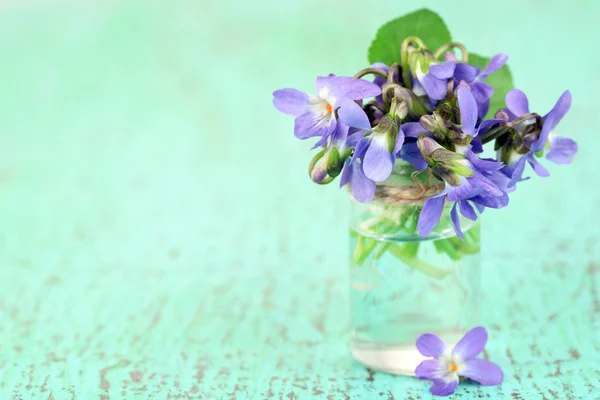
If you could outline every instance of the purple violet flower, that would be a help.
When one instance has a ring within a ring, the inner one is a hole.
[[[337,176],[342,167],[339,160],[341,155],[348,147],[348,142],[349,127],[342,122],[338,122],[328,138],[324,138],[316,144],[321,145],[320,143],[327,144],[326,148],[316,155],[317,159],[320,155],[320,157],[315,163],[310,173],[310,177],[315,183],[319,183],[325,180],[327,176],[334,172],[336,173],[331,176]]]
[[[473,152],[481,152],[481,142],[477,137],[478,132],[477,125],[477,104],[475,98],[468,85],[464,83],[457,88],[457,95],[461,118],[461,126],[462,132],[457,132],[459,136],[465,137],[467,135],[472,137],[471,143]],[[424,133],[431,138],[432,132],[424,128],[422,122],[409,122],[403,124],[401,128],[405,142],[397,156],[413,165],[417,170],[422,171],[426,169],[427,163],[424,159],[417,145],[417,141],[419,134]],[[465,155],[468,146],[461,146],[455,144],[456,152]]]
[[[464,217],[473,220],[478,219],[473,206],[481,213],[485,207],[492,208],[501,208],[507,205],[509,200],[507,194],[497,186],[496,182],[501,182],[497,177],[498,171],[503,167],[502,163],[491,160],[481,159],[472,151],[470,145],[464,149],[464,154],[452,152],[442,147],[431,137],[421,134],[417,142],[423,156],[435,176],[445,182],[445,187],[439,194],[426,200],[419,216],[417,231],[421,237],[427,237],[439,222],[445,206],[446,201],[453,204],[451,212],[451,218],[454,230],[459,237],[463,240],[463,235],[458,214],[458,209]]]
[[[415,84],[413,90],[417,95],[421,95],[420,91],[421,87],[430,99],[438,101],[443,99],[447,96],[448,80],[453,77],[457,63],[453,61],[447,61],[440,63],[432,63],[428,66],[425,66],[425,60],[418,58],[413,68],[414,75],[420,86]]]
[[[489,75],[495,72],[503,66],[508,61],[508,56],[504,54],[496,54],[490,61],[483,71],[477,74],[470,84],[478,105],[478,115],[481,119],[485,116],[489,109],[490,104],[490,100],[494,92],[494,89],[484,81]]]
[[[416,342],[417,349],[424,356],[433,358],[420,362],[415,371],[416,378],[430,380],[433,384],[430,389],[431,393],[438,396],[447,396],[453,393],[458,385],[460,376],[471,379],[485,386],[495,386],[501,384],[503,380],[503,371],[498,365],[485,359],[475,358],[484,350],[488,336],[486,329],[482,327],[475,327],[466,333],[460,341],[456,344],[452,350],[448,349],[446,345],[438,336],[428,333],[421,335]]]
[[[399,152],[404,142],[404,136],[403,131],[399,128],[394,116],[389,115],[385,115],[375,127],[370,135],[362,138],[357,145],[355,152],[355,158],[359,158],[362,160],[363,170],[366,176],[370,179],[376,182],[381,182],[387,179],[390,175],[393,169],[395,162],[395,154]]]
[[[457,89],[456,89],[461,121],[461,128],[462,132],[472,137],[476,136],[477,134],[476,126],[478,118],[478,103],[471,87],[464,83],[460,83]]]
[[[503,66],[508,61],[508,55],[500,53],[494,56],[483,70],[466,63],[457,63],[455,69],[453,77],[459,84],[462,81],[469,83],[478,105],[478,117],[483,118],[489,109],[490,99],[494,92],[494,89],[484,81],[489,75],[495,72]],[[451,52],[447,52],[444,56],[444,61],[456,61],[456,56]]]
[[[535,118],[518,123],[516,128],[525,144],[529,149],[527,153],[521,154],[511,149],[504,155],[506,167],[502,170],[510,179],[509,186],[513,186],[518,182],[523,180],[522,175],[527,161],[538,176],[545,177],[549,176],[549,172],[536,160],[536,153],[543,152],[545,148],[550,149],[545,155],[548,160],[557,164],[569,164],[578,150],[576,141],[556,135],[551,132],[562,119],[570,109],[572,99],[570,93],[567,89],[560,97],[550,112],[541,118],[541,129],[535,133],[538,137],[531,139],[530,133],[525,137],[524,132],[529,126],[536,123]],[[529,114],[528,100],[525,94],[517,89],[513,89],[507,95],[505,100],[509,111],[510,121]],[[503,154],[499,150],[499,157]]]
[[[364,203],[372,201],[375,195],[376,189],[376,184],[374,180],[368,178],[364,172],[363,159],[369,143],[361,139],[356,145],[353,156],[345,162],[340,183],[340,188],[349,185],[350,191],[355,199],[359,202]],[[363,132],[360,132],[355,135],[361,135],[362,137]]]
[[[444,61],[448,62],[448,61],[457,63],[456,64],[453,77],[459,84],[462,81],[469,83],[473,81],[479,72],[479,68],[473,66],[467,63],[457,61],[457,58],[453,52],[449,51],[444,54]]]
[[[384,77],[379,75],[376,75],[373,81],[374,84],[378,85],[378,87],[383,88],[383,85],[387,83],[387,78]],[[384,63],[380,62],[377,62],[373,64],[372,63],[371,67],[380,69],[386,72],[387,74],[389,71],[390,67]],[[376,100],[381,103],[383,103],[383,99],[381,94],[377,96],[376,95]],[[396,72],[395,77],[397,77],[397,73]]]
[[[349,160],[348,159],[345,164],[340,183],[340,188],[348,185],[353,197],[360,203],[366,203],[372,201],[374,197],[376,189],[376,183],[368,178],[364,174],[362,162],[360,159]]]
[[[336,114],[340,121],[348,126],[363,129],[370,129],[370,124],[368,118],[360,106],[354,101],[381,95],[381,90],[376,84],[364,80],[347,77],[329,76],[325,77],[318,77],[316,81],[317,96],[307,94],[296,89],[288,88],[278,90],[273,93],[273,104],[279,111],[296,117],[294,135],[300,139],[306,139],[312,137],[321,137],[321,143],[324,143],[326,139],[336,128],[337,123]]]

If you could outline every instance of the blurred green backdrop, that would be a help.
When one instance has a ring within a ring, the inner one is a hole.
[[[556,1],[508,0],[503,2],[393,1],[128,1],[97,2],[3,1],[0,5],[0,303],[0,390],[3,398],[169,398],[281,398],[345,398],[428,398],[425,382],[370,373],[352,361],[345,346],[347,317],[347,196],[344,191],[312,184],[306,172],[311,144],[294,139],[292,118],[277,113],[270,103],[272,90],[290,86],[313,92],[315,76],[331,73],[350,75],[367,65],[367,49],[380,24],[424,5],[443,15],[455,39],[483,56],[507,52],[516,86],[528,94],[532,108],[545,114],[565,88],[573,91],[573,107],[556,132],[577,139],[581,150],[572,166],[548,165],[553,177],[533,179],[519,187],[507,209],[487,212],[483,221],[484,250],[485,325],[491,327],[490,354],[506,370],[507,382],[497,390],[468,386],[463,392],[539,398],[552,392],[582,398],[600,387],[594,377],[599,351],[598,207],[600,203],[594,148],[600,143],[596,132],[599,54],[597,48],[600,2],[589,0]]]

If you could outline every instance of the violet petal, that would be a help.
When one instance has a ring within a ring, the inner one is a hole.
[[[352,175],[350,183],[350,189],[353,196],[356,200],[362,203],[372,202],[376,190],[376,186],[375,182],[367,178],[364,173],[362,165],[358,162],[356,162],[351,164],[352,170]]]
[[[405,137],[419,138],[418,137],[419,133],[430,133],[424,128],[423,128],[419,122],[409,122],[401,125],[401,128],[404,133]]]
[[[499,53],[492,57],[492,58],[480,75],[480,79],[485,79],[489,75],[495,72],[507,63],[508,57],[506,54]]]
[[[485,386],[493,386],[501,384],[503,380],[503,371],[499,366],[485,359],[473,358],[474,359],[465,360],[463,369],[460,372],[462,376],[469,378]]]
[[[477,215],[474,209],[471,205],[468,200],[460,200],[459,202],[460,210],[461,214],[465,217],[473,221],[477,220]]]
[[[436,358],[440,357],[443,353],[447,351],[447,348],[445,344],[437,335],[429,333],[425,333],[420,336],[416,341],[416,348],[423,356]]]
[[[531,147],[531,151],[536,152],[542,150],[545,146],[550,133],[562,119],[569,110],[572,102],[572,97],[570,91],[566,90],[561,96],[551,111],[547,115],[543,117],[544,122],[538,139]]]
[[[424,74],[418,77],[420,83],[422,84],[423,88],[429,97],[434,100],[441,100],[445,98],[447,94],[447,84],[445,80],[441,80],[435,77],[430,74]]]
[[[427,237],[438,223],[444,208],[445,200],[445,195],[440,195],[427,199],[425,202],[418,219],[417,230],[420,237]]]
[[[475,357],[482,352],[486,345],[488,336],[485,328],[481,327],[475,327],[467,332],[459,342],[457,343],[452,351],[452,354],[460,359],[460,360],[465,361]]]
[[[459,217],[457,211],[457,203],[455,202],[453,208],[452,206],[451,215],[451,219],[454,230],[458,237],[462,240],[464,240],[464,236],[460,226],[460,222]]]
[[[372,138],[369,146],[363,158],[363,171],[368,178],[377,182],[382,182],[390,176],[394,165],[394,157],[390,152],[386,135],[377,135]]]
[[[550,174],[548,170],[537,161],[534,155],[530,154],[529,154],[527,158],[527,160],[530,165],[536,174],[541,177],[546,177],[550,176]]]
[[[545,156],[548,160],[556,164],[567,164],[571,163],[574,157],[578,150],[578,145],[574,140],[556,135],[550,135],[550,149]]]
[[[419,364],[415,370],[415,375],[418,379],[437,380],[441,378],[441,372],[443,371],[443,367],[437,359],[429,359],[423,361]]]
[[[456,63],[453,61],[446,61],[439,64],[434,64],[430,65],[429,69],[429,73],[436,78],[441,79],[447,79],[451,78],[454,74]]]
[[[305,93],[293,88],[285,88],[273,92],[273,103],[276,109],[288,115],[298,116],[304,113],[310,97]]]
[[[461,117],[462,131],[471,136],[474,136],[476,123],[477,123],[478,113],[477,103],[473,94],[469,88],[465,86],[460,86],[457,91],[458,100]]]
[[[338,113],[339,120],[345,124],[350,127],[358,128],[367,130],[372,129],[368,117],[364,111],[354,100],[345,99],[341,103]]]
[[[521,116],[529,113],[529,109],[528,100],[525,94],[521,90],[517,89],[513,89],[508,92],[505,98],[505,102],[508,108],[513,114],[517,116]]]
[[[381,93],[381,89],[377,84],[361,79],[357,79],[349,77],[331,77],[329,79],[324,87],[328,89],[328,95],[335,97],[338,100],[344,99],[359,100],[377,96]],[[335,104],[336,107],[341,104]]]
[[[438,380],[434,381],[434,385],[430,389],[431,393],[437,396],[447,396],[453,393],[458,385],[459,381],[460,380],[456,379],[448,382],[442,380]]]
[[[330,121],[325,121],[322,115],[311,111],[307,111],[299,116],[295,119],[294,135],[300,139],[305,139],[317,136],[325,136],[335,128],[336,122],[332,117]]]
[[[473,66],[469,64],[463,63],[457,63],[455,69],[454,73],[454,77],[457,82],[465,81],[470,83],[474,80],[477,75],[477,69]]]

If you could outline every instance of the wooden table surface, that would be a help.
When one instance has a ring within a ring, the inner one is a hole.
[[[314,75],[336,71],[349,74],[363,66],[369,41],[380,23],[411,8],[385,0],[379,13],[365,13],[355,1],[343,6],[315,1],[248,5],[232,2],[110,2],[99,4],[1,3],[0,8],[0,133],[0,399],[429,399],[428,382],[370,371],[353,361],[348,350],[348,203],[344,192],[311,184],[305,174],[310,144],[297,142],[292,135],[292,121],[271,109],[271,90],[289,85],[312,91]],[[483,19],[484,11],[475,10],[474,26],[459,23],[460,12],[440,1],[427,3],[450,19],[451,32],[483,53],[509,52],[517,82],[544,113],[564,88],[572,88],[575,105],[558,132],[575,138],[582,148],[576,163],[568,167],[550,167],[553,177],[524,183],[505,210],[487,212],[483,221],[483,323],[491,333],[486,352],[506,373],[501,387],[459,386],[453,399],[600,399],[600,252],[598,168],[590,151],[599,141],[594,123],[598,62],[593,35],[582,34],[599,16],[596,5],[546,7],[532,28],[529,17],[510,10],[519,3],[527,16],[539,7],[535,2],[513,2],[498,14],[498,21],[509,17],[525,30],[506,31],[506,24]],[[529,56],[539,57],[576,40],[587,52],[563,46],[561,56],[581,61],[572,75],[566,62],[540,67]],[[577,20],[578,28],[554,29],[557,25]],[[331,42],[320,41],[322,31],[327,31]],[[339,48],[335,58],[329,57],[332,44]]]

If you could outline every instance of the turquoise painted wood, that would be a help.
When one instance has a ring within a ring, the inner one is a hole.
[[[352,360],[347,349],[348,299],[347,199],[343,191],[311,184],[305,173],[310,144],[294,140],[291,120],[271,109],[271,91],[289,85],[312,91],[314,75],[330,73],[351,74],[365,65],[367,47],[379,25],[418,6],[396,1],[292,2],[183,1],[175,2],[109,0],[101,2],[1,2],[0,16],[0,399],[430,399],[427,382],[370,372]],[[488,357],[503,367],[507,377],[501,387],[460,386],[455,399],[599,399],[600,391],[600,253],[597,209],[600,203],[593,150],[598,144],[595,122],[599,59],[594,32],[600,9],[596,1],[544,2],[519,0],[493,7],[494,17],[482,2],[469,1],[468,12],[448,2],[423,2],[444,15],[455,38],[480,53],[508,52],[517,85],[530,94],[531,106],[545,113],[564,89],[571,88],[575,104],[558,132],[576,138],[582,153],[571,167],[550,167],[553,177],[522,184],[506,210],[486,213],[484,221],[484,323],[489,329]]]

